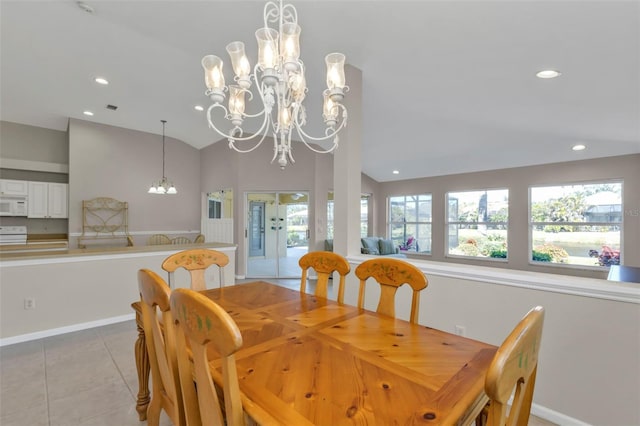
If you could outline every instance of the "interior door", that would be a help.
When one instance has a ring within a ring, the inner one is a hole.
[[[265,203],[258,201],[250,201],[249,230],[249,257],[265,257]]]

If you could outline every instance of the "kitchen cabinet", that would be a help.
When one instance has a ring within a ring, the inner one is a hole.
[[[24,196],[28,196],[28,181],[18,180],[0,179],[0,195]]]
[[[29,182],[28,215],[29,218],[68,218],[68,184],[62,183],[40,182]]]

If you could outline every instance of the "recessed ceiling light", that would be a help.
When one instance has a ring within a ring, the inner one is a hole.
[[[538,78],[547,79],[555,78],[561,75],[560,71],[554,70],[543,70],[538,72],[537,71],[536,75]]]
[[[197,106],[194,106],[194,109],[197,111],[202,111],[205,109],[201,106],[199,105],[195,105]]]
[[[77,1],[77,6],[82,10],[88,13],[94,13],[94,9],[92,7],[85,3],[81,1]]]
[[[572,147],[572,150],[576,151],[580,151],[586,149],[586,146],[583,144],[577,144]]]
[[[93,112],[86,110],[88,111],[84,111],[83,114],[89,116],[93,116],[94,114]]]
[[[393,170],[393,172],[392,173],[396,175],[400,173],[398,170]]]
[[[97,83],[103,85],[108,85],[109,83],[109,81],[102,77],[97,77],[93,80]]]

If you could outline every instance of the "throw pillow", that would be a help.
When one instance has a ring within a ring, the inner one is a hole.
[[[395,254],[396,253],[394,244],[393,244],[392,240],[386,239],[380,239],[379,242],[379,251],[381,255]]]
[[[325,246],[325,251],[329,251],[332,252],[333,250],[333,239],[326,239],[324,244]]]
[[[363,254],[379,255],[380,253],[379,254],[378,238],[375,238],[367,237],[365,238],[361,238],[362,250]]]

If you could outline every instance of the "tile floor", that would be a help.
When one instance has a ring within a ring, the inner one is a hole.
[[[8,346],[0,348],[0,426],[137,426],[147,424],[139,422],[135,406],[138,386],[134,357],[134,345],[137,335],[135,321],[131,321]],[[298,289],[299,280],[277,280],[282,285]],[[546,426],[553,424],[533,417],[529,425]],[[172,425],[164,413],[160,425],[165,426]]]

